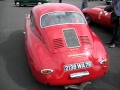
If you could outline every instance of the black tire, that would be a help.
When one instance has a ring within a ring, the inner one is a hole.
[[[105,3],[109,5],[110,3],[111,2],[107,2]]]
[[[18,7],[22,6],[21,5],[21,3],[19,2],[15,2],[15,5]]]
[[[25,7],[28,5],[23,5]]]
[[[85,18],[86,18],[88,24],[91,24],[92,22],[92,21],[91,17],[87,14],[85,14]]]

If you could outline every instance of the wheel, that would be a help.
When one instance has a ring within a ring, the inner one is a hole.
[[[41,5],[43,3],[39,2],[38,1],[38,5]]]
[[[106,2],[106,4],[110,4],[110,2]]]
[[[28,5],[23,5],[25,7]]]
[[[88,23],[88,24],[92,23],[91,17],[87,14],[85,14],[85,17]]]
[[[18,7],[22,6],[21,5],[21,3],[19,2],[15,2],[15,5]]]

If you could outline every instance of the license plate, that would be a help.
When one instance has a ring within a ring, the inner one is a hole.
[[[87,61],[87,62],[76,63],[74,64],[69,64],[64,66],[64,70],[67,71],[75,70],[79,69],[88,68],[92,66],[92,62],[91,61]]]

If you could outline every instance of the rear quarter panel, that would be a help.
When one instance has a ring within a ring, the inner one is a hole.
[[[111,13],[109,12],[103,12],[103,10],[105,6],[97,6],[99,7],[91,8],[85,8],[83,11],[84,14],[88,14],[91,18],[93,22],[100,24],[107,27],[113,28],[116,26],[112,24],[111,25],[110,19]]]
[[[86,14],[88,14],[91,18],[93,22],[98,22],[98,16],[100,12],[100,9],[94,8],[85,8],[87,9],[83,9],[83,13]]]

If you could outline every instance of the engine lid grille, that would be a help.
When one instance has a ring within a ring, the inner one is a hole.
[[[53,43],[55,49],[64,47],[63,41],[62,38],[57,38],[59,39],[55,39],[54,38]]]
[[[90,40],[89,40],[88,36],[80,36],[81,43],[84,44],[90,44]]]
[[[80,42],[79,41],[76,33],[74,29],[65,29],[67,30],[63,30],[64,37],[67,45],[67,47],[71,48],[78,47],[80,46]]]

